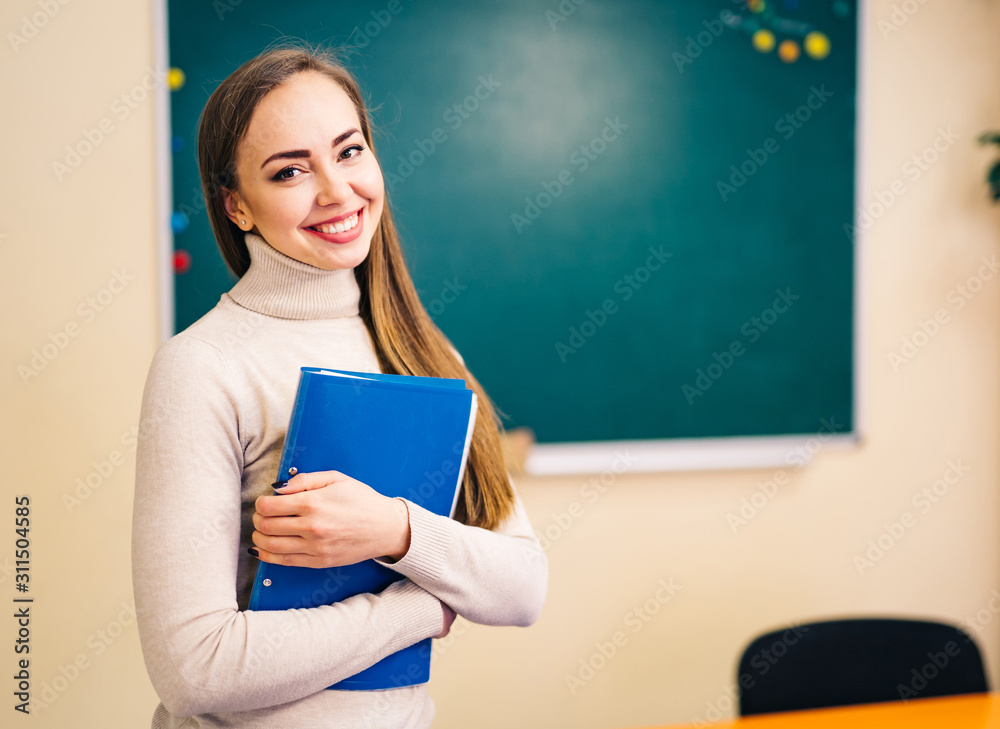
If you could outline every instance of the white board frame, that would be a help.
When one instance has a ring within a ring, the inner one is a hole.
[[[156,239],[156,250],[159,309],[158,334],[160,343],[174,335],[174,317],[175,299],[173,265],[173,236],[171,224],[173,209],[172,188],[172,143],[170,125],[170,90],[166,79],[169,69],[168,46],[169,33],[166,0],[152,0],[154,67],[161,75],[161,83],[156,85],[154,100],[156,187],[157,230]]]

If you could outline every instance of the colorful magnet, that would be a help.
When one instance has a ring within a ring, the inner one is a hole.
[[[829,55],[831,48],[830,40],[824,33],[817,31],[813,31],[806,35],[804,42],[804,48],[807,54],[812,58],[820,61]]]
[[[774,34],[769,29],[760,29],[753,34],[752,39],[752,43],[755,49],[762,53],[769,53],[774,49],[776,42]]]
[[[189,226],[189,218],[184,212],[176,211],[171,214],[171,227],[174,233],[177,234],[183,233]]]
[[[793,63],[798,60],[800,53],[800,47],[795,41],[789,40],[783,40],[778,47],[778,55],[781,60],[786,63]]]
[[[171,91],[177,91],[184,85],[186,78],[184,73],[180,68],[173,67],[168,70],[167,77],[168,86]]]
[[[186,273],[190,270],[192,261],[190,253],[182,249],[174,251],[173,260],[173,268],[175,274],[182,274]]]

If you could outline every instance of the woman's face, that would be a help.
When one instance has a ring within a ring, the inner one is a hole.
[[[277,250],[297,260],[327,270],[353,268],[365,260],[385,202],[382,172],[362,133],[359,117],[350,98],[338,83],[319,73],[306,71],[293,76],[267,94],[257,106],[237,152],[236,168],[239,190],[224,192],[227,215],[244,231],[253,230]]]

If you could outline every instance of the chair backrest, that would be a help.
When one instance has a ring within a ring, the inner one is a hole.
[[[894,619],[847,619],[810,623],[768,633],[757,638],[743,651],[736,678],[741,689],[740,714],[746,715],[989,691],[980,650],[971,637],[956,627],[934,622]]]

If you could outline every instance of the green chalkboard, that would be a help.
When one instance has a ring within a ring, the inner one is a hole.
[[[182,329],[206,312],[234,282],[217,253],[199,191],[196,160],[196,120],[209,94],[235,67],[282,36],[356,48],[348,61],[369,96],[378,130],[377,149],[413,276],[426,306],[513,426],[531,426],[541,442],[773,435],[817,432],[826,418],[853,430],[854,241],[849,234],[854,205],[857,32],[856,3],[843,0],[769,0],[764,12],[739,0],[483,0],[271,3],[260,0],[171,0],[168,8],[170,63],[186,72],[186,84],[171,94],[176,249],[190,255],[190,270],[176,275],[176,328]]]

